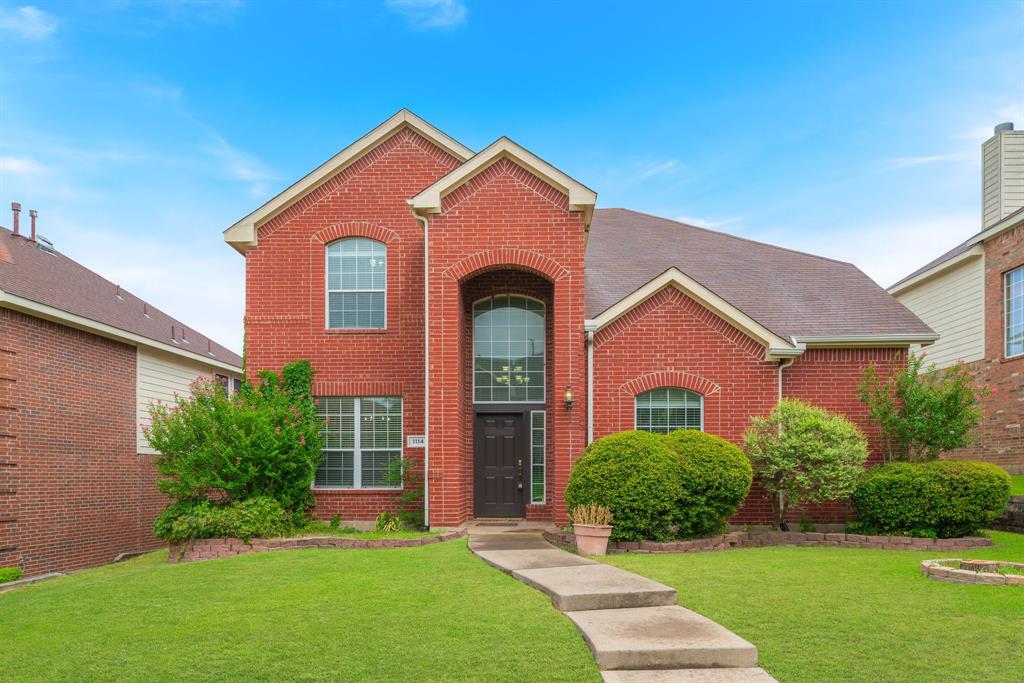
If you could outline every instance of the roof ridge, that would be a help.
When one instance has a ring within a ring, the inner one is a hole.
[[[645,216],[708,233],[748,243],[766,247],[776,250],[814,258],[852,267],[858,270],[861,270],[853,263],[781,246],[700,226],[695,225],[645,212],[623,207],[610,207],[595,210],[599,212],[617,210]]]

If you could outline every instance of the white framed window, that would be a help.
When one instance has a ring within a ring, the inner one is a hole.
[[[333,242],[326,247],[326,316],[328,329],[384,329],[386,325],[386,283],[387,263],[386,244],[367,238],[353,237]]]
[[[529,297],[513,295],[499,295],[479,300],[473,307],[474,381],[473,390],[474,403],[543,403],[545,399],[545,306],[543,302]]]
[[[1024,265],[1004,274],[1004,353],[1007,358],[1024,355]]]
[[[530,411],[531,455],[531,492],[530,503],[535,504],[541,504],[545,503],[546,447],[546,412],[542,410]]]
[[[322,421],[321,433],[324,439],[323,458],[315,473],[314,487],[320,489],[401,489],[402,435],[402,399],[398,397],[318,397],[317,411]]]
[[[703,396],[695,392],[676,388],[660,388],[637,395],[635,399],[635,429],[662,434],[666,434],[681,429],[703,430]]]

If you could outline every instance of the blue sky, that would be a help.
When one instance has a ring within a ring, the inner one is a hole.
[[[40,231],[69,255],[226,345],[240,349],[244,260],[222,242],[220,231],[404,106],[475,150],[506,134],[599,192],[599,207],[623,206],[853,262],[884,286],[979,230],[980,146],[996,123],[1011,120],[1024,128],[1024,2],[751,4],[483,2],[471,0],[407,0],[305,3],[100,0],[88,3],[3,3],[0,8],[0,222],[5,226],[11,200],[40,211]]]

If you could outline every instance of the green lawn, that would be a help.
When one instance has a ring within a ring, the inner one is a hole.
[[[4,680],[304,680],[380,681],[600,681],[595,663],[574,626],[540,593],[487,566],[467,550],[465,539],[415,548],[386,550],[305,550],[259,554],[179,565],[167,565],[164,551],[0,594],[0,677]]]
[[[678,588],[680,603],[715,620],[759,646],[760,664],[782,682],[859,681],[1024,681],[1024,588],[962,585],[927,580],[918,573],[921,559],[955,556],[1024,562],[1024,535],[992,532],[993,548],[955,553],[913,552],[835,548],[774,547],[713,553],[609,556],[607,562]]]
[[[1011,495],[1016,496],[1024,496],[1024,475],[1011,476]]]

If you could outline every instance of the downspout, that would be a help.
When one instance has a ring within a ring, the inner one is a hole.
[[[780,361],[778,368],[778,402],[781,402],[783,398],[783,370],[792,366],[795,361],[795,357],[790,359]]]
[[[593,441],[593,410],[594,402],[593,397],[594,375],[594,337],[597,327],[597,322],[587,319],[584,323],[587,363],[587,445],[589,446]]]
[[[422,225],[424,236],[423,240],[424,246],[424,281],[423,285],[424,293],[424,440],[423,519],[424,530],[430,530],[429,475],[430,451],[430,440],[429,414],[430,400],[429,391],[430,387],[429,336],[429,248],[428,233],[429,227],[427,218],[418,214],[413,209],[413,215]]]

